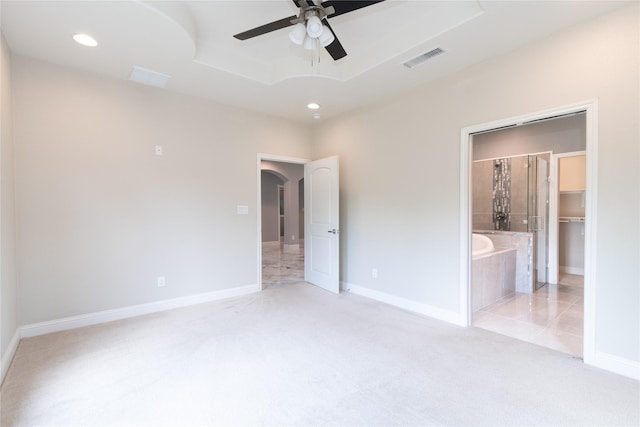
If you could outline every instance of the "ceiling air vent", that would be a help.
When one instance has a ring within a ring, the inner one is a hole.
[[[444,53],[444,49],[436,48],[432,50],[418,56],[402,64],[408,68],[412,68],[434,57]]]
[[[160,88],[164,88],[168,82],[171,76],[136,66],[133,66],[133,70],[130,76],[130,80],[139,83]]]

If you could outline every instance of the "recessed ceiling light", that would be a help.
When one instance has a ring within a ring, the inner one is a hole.
[[[92,37],[86,34],[79,33],[73,35],[73,38],[76,42],[85,46],[94,47],[98,45],[97,41]]]
[[[308,108],[312,110],[316,110],[320,108],[320,105],[316,103],[309,103],[307,106]]]

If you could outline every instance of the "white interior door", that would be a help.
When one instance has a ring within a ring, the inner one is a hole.
[[[311,283],[334,293],[339,293],[339,160],[337,156],[326,158],[304,164],[305,248],[305,280]]]

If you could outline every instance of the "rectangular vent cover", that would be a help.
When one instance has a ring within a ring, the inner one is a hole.
[[[130,80],[139,83],[160,88],[164,88],[168,82],[171,76],[136,66],[133,66],[132,72],[130,76]]]
[[[444,49],[437,48],[420,55],[402,64],[408,68],[412,68],[434,57],[444,53]]]

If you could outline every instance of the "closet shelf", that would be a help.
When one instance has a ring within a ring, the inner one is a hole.
[[[584,217],[566,217],[563,216],[559,217],[559,222],[562,223],[584,223],[585,219]]]

